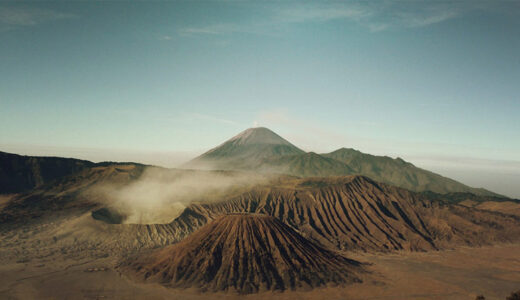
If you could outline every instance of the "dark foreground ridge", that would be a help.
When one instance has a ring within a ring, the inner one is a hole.
[[[132,259],[122,264],[121,268],[143,280],[157,282],[170,287],[195,288],[208,292],[233,291],[240,293],[252,293],[271,290],[281,290],[308,289],[329,284],[333,285],[360,282],[359,275],[362,271],[360,263],[346,258],[335,252],[326,249],[306,239],[288,226],[270,216],[258,214],[229,214],[220,217],[204,226],[181,242],[148,255],[142,255],[136,259]]]

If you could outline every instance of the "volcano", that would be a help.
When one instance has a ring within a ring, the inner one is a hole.
[[[342,148],[330,153],[317,154],[313,152],[305,152],[267,128],[259,127],[245,130],[236,136],[187,163],[182,167],[196,169],[225,170],[242,170],[266,173],[273,173],[304,177],[320,177],[354,175],[366,176],[377,181],[400,187],[417,192],[429,191],[442,194],[457,192],[470,193],[481,196],[487,196],[504,197],[493,192],[480,188],[474,188],[454,180],[420,168],[400,158],[391,158],[387,156],[378,156],[367,154],[351,148]]]
[[[220,217],[204,226],[179,243],[148,255],[142,255],[123,264],[122,268],[146,281],[158,282],[166,286],[180,288],[197,288],[203,291],[215,292],[222,291],[234,291],[245,294],[271,290],[308,289],[320,286],[360,282],[359,276],[363,271],[360,264],[337,253],[326,249],[306,239],[294,230],[274,217],[260,214],[229,214]]]
[[[454,203],[455,199],[443,195],[416,193],[374,181],[367,177],[359,176],[348,176],[344,177],[312,178],[287,178],[277,184],[273,183],[265,186],[258,186],[240,195],[219,201],[192,203],[184,211],[171,225],[191,233],[221,215],[232,213],[258,213],[270,215],[296,229],[306,238],[330,249],[356,251],[392,251],[396,250],[425,251],[450,248],[456,246],[477,246],[492,243],[506,243],[518,241],[520,237],[520,220],[512,215],[498,215],[490,211],[471,209]],[[474,197],[480,201],[484,202],[486,198]],[[515,207],[513,202],[508,202],[511,208]]]
[[[264,164],[265,160],[289,155],[304,154],[305,152],[298,148],[269,129],[261,127],[251,128],[244,131],[215,148],[212,149],[189,162],[184,166],[188,168],[205,169],[218,169],[222,170],[237,169],[256,169]]]

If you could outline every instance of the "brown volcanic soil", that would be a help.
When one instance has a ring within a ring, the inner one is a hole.
[[[459,245],[479,246],[500,242],[520,241],[520,217],[481,210],[430,199],[426,196],[395,187],[373,181],[365,177],[353,176],[348,177],[300,179],[285,180],[282,184],[255,188],[237,197],[218,202],[191,204],[171,225],[180,231],[189,232],[222,214],[238,212],[260,213],[270,215],[299,230],[303,235],[328,247],[350,250],[374,250],[378,251],[405,250],[419,251],[449,248]]]
[[[502,202],[492,201],[479,202],[468,200],[459,203],[460,205],[468,207],[476,208],[482,210],[486,210],[498,212],[505,214],[514,215],[520,217],[520,203],[512,201],[500,201]]]
[[[205,299],[232,300],[292,300],[296,299],[315,300],[341,300],[345,299],[358,300],[376,299],[423,300],[474,300],[477,294],[483,294],[489,300],[503,300],[513,291],[519,289],[520,275],[520,244],[475,248],[463,247],[453,250],[422,252],[400,252],[389,254],[361,254],[349,253],[348,255],[360,261],[374,263],[366,267],[374,280],[369,280],[344,286],[317,288],[310,291],[294,291],[257,293],[248,295],[229,293],[203,293],[186,289],[170,289],[157,284],[144,284],[120,275],[114,268],[115,257],[76,260],[67,258],[59,252],[51,257],[24,262],[7,261],[0,255],[0,299],[150,299],[201,300]]]
[[[310,288],[332,284],[336,285],[361,281],[357,276],[361,271],[360,264],[331,251],[327,250],[304,238],[295,231],[275,218],[266,215],[233,214],[220,217],[206,225],[181,242],[152,254],[141,255],[137,260],[131,259],[121,267],[136,273],[137,277],[148,281],[157,282],[170,287],[195,288],[212,292],[232,290],[241,293],[251,293],[270,290],[294,290],[300,288]]]
[[[117,165],[93,168],[31,192],[9,196],[1,200],[3,208],[0,212],[0,256],[18,259],[44,257],[58,251],[66,253],[68,257],[80,258],[101,255],[127,255],[143,249],[162,247],[178,242],[208,222],[221,215],[235,212],[260,213],[273,216],[295,229],[305,237],[326,247],[341,250],[379,251],[448,249],[458,246],[477,246],[520,240],[520,217],[442,202],[437,199],[375,182],[365,177],[353,176],[349,177],[301,179],[285,177],[252,187],[244,187],[222,195],[213,195],[202,198],[200,202],[191,205],[177,218],[169,224],[108,224],[92,218],[91,213],[100,208],[110,206],[111,199],[88,193],[89,189],[108,183],[117,188],[136,181],[143,171],[139,166]]]
[[[268,182],[267,176],[258,176],[230,171],[222,172],[195,171],[154,168],[137,165],[117,165],[96,166],[25,193],[9,195],[0,195],[0,257],[16,260],[24,260],[48,257],[57,252],[65,253],[68,258],[79,259],[109,255],[122,256],[133,254],[144,249],[163,247],[178,242],[196,229],[177,227],[172,224],[151,223],[147,224],[110,224],[98,215],[96,220],[96,213],[105,208],[111,208],[115,200],[110,193],[98,193],[108,186],[110,191],[123,189],[140,182],[149,169],[162,180],[174,182],[179,178],[196,178],[201,174],[200,178],[223,178],[230,183],[232,178],[247,178],[236,185],[220,191],[213,191],[201,198],[210,203],[214,199],[225,199],[225,195],[239,195],[250,188],[244,182],[251,186],[264,180]],[[165,206],[157,209],[166,213],[173,211],[178,215],[178,208]],[[170,221],[176,217],[171,215]],[[142,198],[147,201],[153,199]]]
[[[185,290],[165,288],[158,284],[143,284],[120,275],[115,269],[122,256],[151,248],[163,247],[177,242],[208,222],[227,212],[259,212],[274,216],[310,240],[341,249],[362,250],[408,249],[415,250],[457,248],[451,251],[373,253],[359,256],[359,252],[348,253],[348,257],[375,263],[366,267],[373,277],[377,273],[384,277],[376,282],[363,278],[363,283],[305,291],[299,290],[281,293],[262,293],[246,295],[250,299],[475,299],[475,294],[484,294],[487,299],[503,299],[512,291],[517,289],[520,281],[519,246],[500,243],[519,240],[519,216],[506,215],[510,207],[503,209],[504,213],[484,211],[484,207],[466,207],[371,181],[362,177],[295,179],[288,178],[221,197],[222,201],[214,202],[207,199],[190,206],[180,218],[170,224],[108,224],[91,218],[91,211],[106,206],[108,199],[91,197],[82,193],[91,187],[109,181],[123,186],[139,177],[140,167],[119,165],[93,168],[30,192],[2,197],[0,219],[6,222],[0,225],[0,299],[86,299],[106,298],[129,299],[241,299],[245,296],[227,293],[202,294]],[[499,244],[492,247],[472,248],[456,247],[463,245],[474,245]],[[417,231],[433,241],[433,245],[426,241]]]
[[[80,215],[97,207],[102,203],[105,205],[110,201],[87,193],[91,189],[103,184],[111,184],[118,187],[121,187],[138,179],[145,169],[143,166],[131,164],[126,165],[118,164],[120,165],[97,166],[86,169],[78,173],[41,186],[31,191],[12,196],[7,203],[3,204],[2,210],[0,210],[0,224],[5,224],[11,226],[27,225],[60,216]]]

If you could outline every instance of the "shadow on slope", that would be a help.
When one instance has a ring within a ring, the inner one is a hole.
[[[120,267],[143,280],[157,282],[169,287],[182,288],[197,288],[203,291],[217,292],[222,291],[235,291],[239,293],[253,293],[261,291],[307,289],[321,286],[360,282],[359,275],[362,271],[360,263],[346,258],[339,254],[326,249],[306,239],[277,219],[266,215],[250,214],[231,214],[218,217],[192,234],[180,243],[149,254],[142,254],[137,258],[131,258]]]

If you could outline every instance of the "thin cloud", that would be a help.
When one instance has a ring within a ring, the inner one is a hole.
[[[309,151],[323,152],[329,150],[324,148],[323,145],[336,145],[336,148],[349,144],[351,139],[349,135],[342,132],[338,132],[334,129],[324,126],[318,122],[314,122],[308,119],[301,119],[293,116],[285,109],[260,111],[255,120],[255,125],[260,126],[264,126],[270,128],[275,128],[275,132],[279,130],[281,134],[294,144],[303,149]]]
[[[273,32],[279,30],[281,25],[294,23],[313,22],[324,22],[336,19],[359,19],[367,16],[370,12],[365,10],[361,7],[350,7],[338,5],[320,6],[310,5],[308,6],[299,6],[296,8],[286,8],[282,9],[278,8],[272,10],[269,17],[263,18],[259,21],[252,21],[249,23],[217,23],[209,25],[188,27],[178,30],[178,33],[183,36],[202,35],[219,35],[237,33],[245,33],[267,35],[278,35]]]
[[[338,4],[317,4],[304,7],[289,8],[280,12],[277,18],[286,22],[326,22],[340,19],[347,20],[367,28],[372,32],[376,32],[399,28],[414,28],[423,27],[443,22],[459,16],[465,12],[477,8],[470,5],[463,5],[459,3],[442,3],[418,1],[376,2],[367,1],[363,2],[354,2]]]
[[[464,2],[397,1],[393,2],[388,1],[353,1],[340,3],[313,3],[305,5],[288,5],[282,2],[281,6],[272,7],[268,9],[268,16],[263,18],[259,21],[251,21],[247,23],[219,23],[202,26],[193,26],[180,29],[178,33],[183,36],[202,35],[217,35],[238,33],[265,34],[270,34],[284,26],[310,22],[321,23],[341,20],[351,22],[367,29],[371,32],[377,32],[396,29],[424,27],[444,22],[459,17],[472,10],[485,9],[480,3]]]
[[[386,24],[370,23],[366,25],[371,32],[378,32],[383,31],[389,29],[390,25],[388,24]]]
[[[22,8],[4,7],[0,7],[0,25],[5,28],[12,28],[24,26],[34,26],[43,23],[59,20],[67,19],[76,18],[77,16],[73,14],[60,12],[55,10],[35,8]]]
[[[369,17],[373,12],[365,7],[348,5],[312,5],[308,6],[300,6],[295,8],[285,9],[278,11],[276,19],[281,22],[291,23],[310,22],[324,22],[339,19],[350,19],[357,20],[363,18]]]
[[[443,22],[450,19],[454,18],[458,16],[458,12],[439,12],[437,13],[432,15],[426,16],[412,16],[408,18],[405,18],[405,23],[407,27],[421,27],[430,25]]]
[[[460,16],[466,13],[466,12],[477,8],[470,5],[462,5],[459,3],[456,2],[452,3],[435,3],[428,5],[421,5],[411,10],[399,9],[395,10],[390,16],[389,23],[398,26],[410,28],[423,27],[443,22]]]
[[[239,125],[237,122],[230,120],[213,116],[204,114],[196,113],[195,113],[188,114],[188,117],[203,120],[220,123],[230,125]]]
[[[241,26],[237,24],[229,23],[219,23],[217,24],[213,24],[208,26],[196,27],[191,27],[183,28],[178,31],[179,34],[185,36],[201,34],[212,35],[218,35],[225,34],[242,32],[249,33],[255,32],[248,26]]]
[[[172,40],[172,37],[168,35],[162,35],[164,36],[160,36],[158,39],[162,41],[167,41]]]

